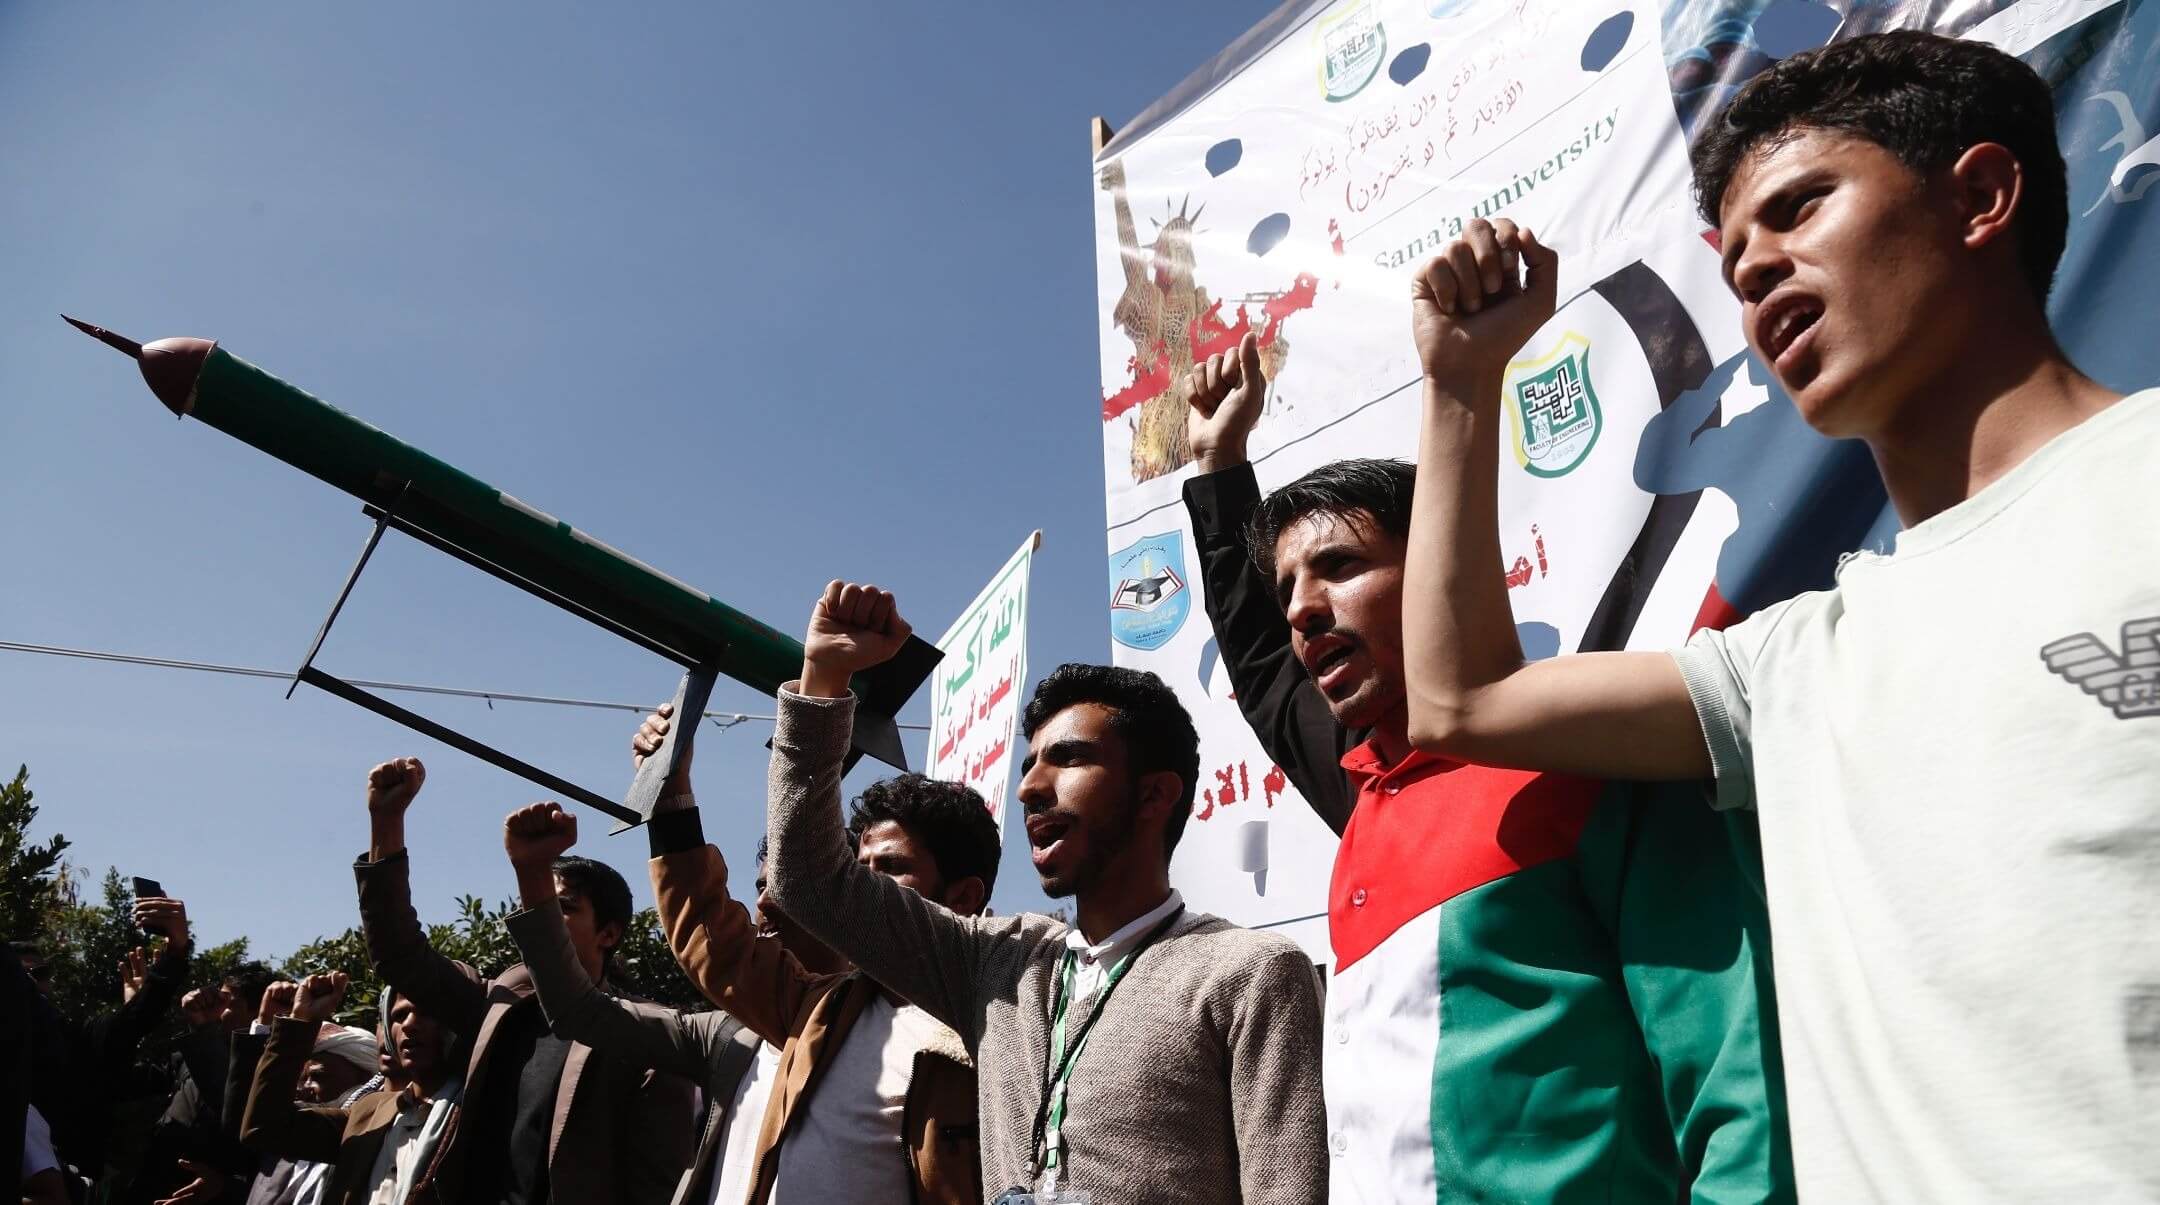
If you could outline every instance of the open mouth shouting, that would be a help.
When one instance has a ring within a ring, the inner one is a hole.
[[[1029,814],[1026,818],[1025,825],[1033,865],[1039,873],[1058,857],[1064,843],[1064,839],[1074,825],[1073,819],[1046,810]]]
[[[1338,632],[1330,632],[1308,640],[1300,651],[1300,658],[1309,675],[1322,694],[1330,698],[1336,698],[1339,690],[1351,684],[1354,679],[1353,661],[1360,646],[1352,636]]]
[[[1784,290],[1758,309],[1755,324],[1756,344],[1780,379],[1789,379],[1791,370],[1812,341],[1812,335],[1824,313],[1823,303],[1809,295]]]

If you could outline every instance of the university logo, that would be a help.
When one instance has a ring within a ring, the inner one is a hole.
[[[1191,599],[1184,573],[1183,535],[1179,530],[1144,538],[1111,555],[1109,562],[1111,634],[1118,643],[1147,652],[1167,644],[1182,627],[1190,612]]]
[[[1348,11],[1322,22],[1317,33],[1321,54],[1320,80],[1326,100],[1332,102],[1346,100],[1364,89],[1379,71],[1385,58],[1386,42],[1384,29],[1371,3],[1354,4]]]
[[[1539,358],[1510,362],[1504,379],[1503,397],[1513,435],[1516,460],[1527,472],[1540,477],[1560,477],[1581,464],[1596,444],[1603,425],[1602,412],[1593,387],[1589,359],[1590,345],[1582,335],[1569,331],[1554,349]]]
[[[2095,697],[2121,719],[2160,715],[2160,616],[2127,621],[2122,627],[2122,651],[2119,655],[2094,633],[2081,633],[2051,642],[2039,651],[2048,669]]]

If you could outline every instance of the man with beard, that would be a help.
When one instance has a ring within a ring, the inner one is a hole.
[[[1292,943],[1186,909],[1169,882],[1168,864],[1192,805],[1200,760],[1193,724],[1171,691],[1151,674],[1105,666],[1063,665],[1039,684],[1022,721],[1031,746],[1018,789],[1037,872],[1048,895],[1075,899],[1075,927],[1042,916],[962,917],[904,890],[850,858],[840,822],[840,783],[855,707],[849,679],[893,657],[911,634],[886,591],[833,581],[812,611],[801,679],[780,689],[768,791],[771,890],[779,908],[880,981],[954,1028],[977,1059],[985,1184],[1003,1200],[1092,1200],[1117,1203],[1316,1202],[1325,1199],[1328,1170],[1320,1092],[1318,982],[1310,963]]]
[[[1206,606],[1239,707],[1265,749],[1340,838],[1328,898],[1333,975],[1327,1002],[1324,1071],[1336,1202],[1669,1199],[1776,1201],[1792,1199],[1772,1005],[1766,908],[1717,815],[1661,800],[1657,788],[1466,766],[1410,748],[1402,650],[1404,563],[1415,469],[1395,460],[1334,461],[1262,498],[1245,450],[1267,389],[1252,336],[1235,352],[1195,367],[1187,434],[1200,472],[1183,487],[1206,585]]]
[[[435,1180],[440,1157],[452,1137],[461,1087],[452,1056],[451,1036],[439,1020],[419,1010],[408,996],[393,995],[385,1022],[386,1050],[392,1069],[387,1086],[349,1103],[302,1103],[300,1093],[304,1073],[348,984],[342,971],[279,986],[290,1005],[290,1015],[274,1018],[246,1106],[240,1141],[259,1152],[299,1162],[329,1165],[317,1198],[325,1205],[404,1205],[447,1200]],[[499,1151],[480,1154],[482,1158],[500,1158]]]
[[[1990,45],[1902,31],[1850,39],[1786,59],[1746,85],[1694,148],[1697,198],[1719,241],[1748,342],[1816,431],[1866,441],[1903,522],[1894,553],[1851,555],[1832,589],[1801,594],[1722,631],[1701,631],[1679,652],[1596,653],[1523,664],[1498,572],[1495,446],[1506,363],[1556,314],[1558,255],[1509,222],[1479,223],[1413,279],[1413,326],[1423,371],[1423,432],[1404,598],[1410,736],[1420,749],[1490,765],[1655,778],[1715,777],[1717,804],[1758,810],[1774,924],[1797,1178],[1803,1196],[1826,1201],[2150,1199],[2160,1181],[2160,928],[2152,914],[2160,821],[2160,531],[2149,521],[2160,445],[2160,389],[2125,397],[2081,374],[2050,333],[2045,306],[2068,223],[2065,172],[2047,83]]]

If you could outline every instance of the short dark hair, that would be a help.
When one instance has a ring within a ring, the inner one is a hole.
[[[1975,144],[1996,143],[2008,148],[2024,170],[2024,195],[2014,220],[2023,271],[2037,298],[2044,302],[2065,243],[2068,215],[2067,174],[2056,133],[2053,97],[2045,81],[2024,62],[1987,44],[1907,30],[1854,37],[1784,59],[1745,84],[1697,140],[1691,151],[1697,200],[1702,217],[1715,228],[1732,178],[1749,154],[1811,130],[1843,133],[1877,144],[1914,172],[1929,173],[1950,165]]]
[[[982,879],[986,893],[994,887],[1001,853],[998,828],[981,796],[963,784],[907,773],[874,783],[853,803],[847,828],[852,842],[858,846],[868,827],[889,820],[927,846],[942,878],[948,883],[973,876]]]
[[[627,932],[634,914],[631,891],[623,877],[612,866],[581,856],[569,855],[558,858],[553,865],[553,873],[573,892],[583,899],[592,910],[596,928],[611,923],[621,924]]]
[[[1179,843],[1197,791],[1200,763],[1197,732],[1190,716],[1174,692],[1156,674],[1124,667],[1066,662],[1040,681],[1023,714],[1023,732],[1031,742],[1042,725],[1063,710],[1082,703],[1100,704],[1112,712],[1111,728],[1125,742],[1129,763],[1136,775],[1166,771],[1177,774],[1184,783],[1178,807],[1172,810],[1163,830],[1166,859]]]
[[[1355,458],[1335,461],[1319,467],[1267,495],[1248,520],[1244,535],[1250,559],[1265,577],[1272,578],[1275,571],[1275,546],[1283,532],[1311,515],[1323,515],[1354,524],[1370,522],[1389,535],[1408,537],[1416,466],[1396,459]]]
[[[236,964],[219,980],[219,986],[231,989],[237,1003],[252,1009],[258,1004],[266,989],[280,978],[269,966],[259,961],[250,960]]]

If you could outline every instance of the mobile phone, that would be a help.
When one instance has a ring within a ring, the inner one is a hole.
[[[155,880],[131,875],[131,890],[136,900],[153,897],[164,897],[164,888]],[[155,937],[160,934],[146,928],[138,928],[145,937]]]

